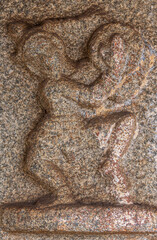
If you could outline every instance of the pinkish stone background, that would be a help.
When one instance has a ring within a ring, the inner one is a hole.
[[[11,62],[10,55],[14,48],[14,44],[8,36],[6,30],[6,23],[12,19],[17,19],[17,17],[24,19],[30,19],[36,22],[40,21],[44,18],[69,16],[81,13],[94,4],[101,5],[104,10],[111,19],[115,19],[124,23],[129,22],[131,26],[136,26],[146,40],[150,42],[153,47],[157,52],[157,43],[155,38],[157,17],[156,13],[157,5],[156,1],[140,0],[128,0],[124,1],[106,0],[89,0],[78,0],[37,0],[35,1],[31,0],[27,1],[21,0],[1,0],[1,32],[0,36],[1,48],[0,54],[2,66],[1,78],[3,90],[2,93],[2,119],[1,123],[2,129],[2,154],[0,180],[1,184],[0,191],[0,199],[1,203],[5,203],[9,202],[33,200],[49,192],[40,187],[27,176],[23,172],[21,163],[25,152],[25,142],[27,134],[33,127],[34,122],[41,115],[41,110],[36,101],[36,95],[38,82],[31,79],[30,75]],[[140,102],[138,115],[139,123],[139,134],[129,150],[124,160],[124,166],[127,167],[127,174],[131,180],[137,202],[157,205],[157,190],[155,184],[157,180],[155,156],[155,139],[154,135],[155,129],[155,112],[156,103],[155,101],[156,67],[149,76],[149,84],[140,97]],[[2,230],[0,234],[0,239],[5,240],[34,240],[57,239],[61,240],[78,239],[90,239],[121,240],[126,239],[151,240],[155,240],[157,236],[149,234],[149,235],[102,235],[87,236],[79,235],[55,235],[13,234],[7,233]]]

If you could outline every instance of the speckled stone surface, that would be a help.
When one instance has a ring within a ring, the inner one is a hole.
[[[3,224],[4,228],[8,231],[25,232],[29,232],[36,233],[44,231],[45,232],[72,233],[79,233],[79,232],[92,234],[97,233],[108,233],[112,232],[129,233],[141,233],[156,232],[157,226],[157,222],[156,209],[154,208],[135,206],[110,207],[90,206],[71,206],[64,207],[39,209],[31,208],[8,208],[4,210],[3,215]]]
[[[1,193],[0,195],[2,203],[26,201],[33,201],[42,196],[49,193],[50,191],[39,185],[37,181],[33,181],[23,170],[23,160],[26,153],[26,140],[29,133],[34,127],[36,122],[42,117],[42,110],[36,98],[38,86],[38,80],[21,66],[17,66],[11,59],[11,54],[14,50],[15,46],[14,41],[8,36],[6,24],[14,20],[24,19],[34,24],[42,21],[48,18],[56,18],[79,15],[94,4],[102,8],[106,15],[107,22],[120,22],[124,24],[128,24],[137,29],[142,35],[144,41],[149,42],[155,56],[157,49],[155,34],[156,30],[156,3],[152,1],[69,1],[31,1],[27,2],[19,0],[17,1],[1,1],[2,8],[1,27],[1,46],[2,74],[1,78],[3,86],[2,99],[2,141],[3,155],[1,163],[2,168],[1,179]],[[147,77],[147,83],[145,88],[139,97],[136,108],[136,116],[138,123],[138,134],[132,143],[121,164],[124,168],[132,186],[131,193],[135,202],[140,204],[157,205],[156,173],[155,150],[155,126],[156,106],[155,97],[156,75],[156,67],[154,67]],[[1,231],[1,239],[75,239],[155,239],[157,236],[149,234],[141,235],[110,235],[99,236],[67,235],[53,235],[16,234]],[[71,56],[77,59],[82,57],[81,52],[74,48]],[[90,19],[94,23],[97,19]]]

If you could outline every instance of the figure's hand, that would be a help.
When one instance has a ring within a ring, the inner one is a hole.
[[[106,175],[113,175],[114,174],[114,170],[115,166],[114,168],[114,163],[110,161],[106,160],[108,161],[104,161],[106,162],[102,164],[98,167],[97,172],[103,177]]]

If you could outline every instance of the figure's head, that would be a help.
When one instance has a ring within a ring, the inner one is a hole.
[[[141,56],[141,51],[143,47],[143,42],[139,33],[129,26],[126,26],[119,23],[102,24],[98,27],[95,26],[95,30],[91,33],[90,26],[87,30],[87,24],[81,26],[81,33],[78,25],[82,24],[80,18],[73,20],[63,20],[59,21],[51,20],[46,20],[40,23],[40,25],[34,25],[23,22],[22,21],[9,24],[8,31],[16,43],[16,61],[24,64],[27,69],[36,75],[42,77],[59,79],[62,75],[69,76],[75,72],[77,78],[84,79],[81,81],[90,83],[97,79],[102,74],[111,73],[113,78],[117,78],[121,75],[127,74],[135,69]],[[78,52],[83,55],[82,59],[74,60],[76,56],[71,52]],[[118,75],[116,75],[117,69],[118,69]]]
[[[90,39],[88,47],[89,51],[89,55],[94,65],[102,71],[106,71],[107,68],[109,72],[114,72],[118,66],[118,71],[122,74],[132,72],[136,67],[141,56],[143,46],[143,42],[139,33],[135,30],[129,26],[123,25],[119,23],[112,23],[103,25],[96,30]]]
[[[12,23],[8,26],[8,30],[11,36],[16,42],[16,50],[15,54],[16,60],[20,63],[24,64],[26,68],[36,75],[42,77],[54,78],[56,79],[60,78],[62,74],[65,75],[71,74],[74,70],[74,65],[72,61],[66,56],[64,43],[59,36],[55,33],[46,31],[40,26],[32,26],[23,22],[15,22],[17,23]]]

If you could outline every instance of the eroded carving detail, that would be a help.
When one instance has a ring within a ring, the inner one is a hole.
[[[38,200],[32,207],[39,209],[65,204],[74,204],[79,203],[83,204],[104,203],[110,200],[112,204],[120,205],[125,204],[129,205],[134,203],[130,188],[131,187],[120,162],[128,148],[137,128],[135,109],[136,98],[146,84],[146,78],[154,63],[154,55],[143,41],[139,32],[129,26],[118,23],[108,23],[104,15],[97,12],[93,15],[88,14],[75,19],[46,20],[36,26],[23,22],[9,23],[9,32],[15,40],[17,45],[15,56],[15,60],[21,64],[29,71],[39,77],[40,82],[39,96],[40,102],[46,113],[42,120],[30,135],[25,165],[26,172],[53,192],[48,198]],[[75,31],[84,22],[84,33],[77,31],[77,38]],[[98,19],[92,27],[88,22],[93,16]],[[128,208],[128,215],[139,211],[136,209]],[[77,47],[79,51],[77,57],[72,54]],[[110,179],[110,187],[105,186]],[[111,212],[115,210],[111,206]]]

